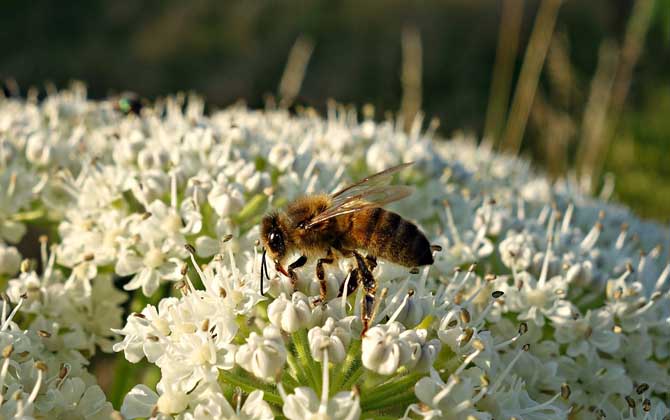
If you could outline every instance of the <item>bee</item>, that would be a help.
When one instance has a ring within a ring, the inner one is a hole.
[[[305,196],[290,203],[284,211],[275,211],[264,216],[261,222],[261,240],[263,247],[260,286],[263,294],[263,276],[269,278],[266,262],[266,255],[274,262],[276,270],[291,279],[294,286],[297,280],[295,269],[305,265],[310,258],[316,259],[316,276],[320,285],[320,301],[325,302],[327,292],[324,265],[333,264],[338,257],[355,258],[356,266],[349,275],[347,294],[353,293],[361,282],[365,292],[361,302],[363,329],[364,334],[371,320],[377,286],[372,273],[378,258],[403,266],[412,268],[433,264],[432,248],[427,238],[416,225],[393,212],[383,209],[383,205],[406,198],[414,191],[411,187],[402,185],[389,185],[393,175],[413,164],[404,163],[368,177],[331,195],[319,194]],[[297,251],[301,256],[284,268],[285,260]],[[344,283],[339,291],[340,297],[344,292]],[[359,251],[367,253],[364,258]]]

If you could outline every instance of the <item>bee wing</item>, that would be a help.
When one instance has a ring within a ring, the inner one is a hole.
[[[312,227],[328,219],[346,214],[355,212],[374,207],[380,207],[384,205],[404,198],[412,194],[414,188],[407,186],[400,185],[396,186],[389,186],[373,187],[354,196],[347,196],[346,199],[340,200],[327,209],[320,213],[310,221],[307,227]]]
[[[384,205],[404,198],[408,196],[414,191],[412,187],[400,185],[386,185],[392,180],[392,176],[397,172],[413,164],[411,163],[406,163],[391,168],[366,178],[332,195],[332,203],[330,207],[319,214],[310,221],[307,227],[311,227],[328,219],[342,215],[355,212],[374,207],[380,207]]]
[[[408,162],[392,167],[363,179],[333,194],[332,197],[334,201],[340,198],[352,197],[373,187],[380,187],[384,185],[388,185],[391,181],[394,174],[414,164],[412,162]]]

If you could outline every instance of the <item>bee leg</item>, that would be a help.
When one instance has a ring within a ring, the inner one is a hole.
[[[363,328],[362,327],[361,337],[363,337],[367,331],[372,320],[377,286],[376,282],[370,268],[361,255],[357,252],[353,250],[353,254],[356,260],[358,268],[362,277],[362,281],[365,293],[364,294],[361,303],[361,312]],[[369,262],[373,260],[376,267],[376,261],[373,256],[372,259],[366,258]]]
[[[291,281],[294,290],[295,290],[297,281],[297,274],[295,273],[295,269],[301,267],[305,265],[307,261],[307,257],[303,255],[302,255],[295,261],[288,266],[288,271]]]
[[[365,258],[367,264],[370,271],[374,270],[375,267],[376,269],[377,263],[377,258],[369,254],[365,257]]]
[[[347,296],[351,296],[358,288],[360,277],[359,272],[360,271],[356,268],[351,271],[349,277],[349,281],[345,280],[340,287],[338,294],[338,297],[342,297],[344,295],[344,291],[345,283],[347,286],[347,290],[346,292]]]
[[[326,258],[321,258],[317,260],[316,269],[316,274],[319,281],[320,291],[320,301],[325,303],[327,292],[327,284],[325,280],[325,272],[323,266],[325,264],[330,264],[334,262],[334,258],[332,256],[332,252],[330,249],[327,254]]]

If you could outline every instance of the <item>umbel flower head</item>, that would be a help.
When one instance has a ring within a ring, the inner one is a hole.
[[[237,106],[205,116],[203,102],[196,97],[172,96],[135,114],[123,115],[109,102],[87,100],[82,85],[38,102],[0,98],[0,186],[0,274],[7,285],[0,340],[3,353],[1,416],[62,418],[108,416],[112,409],[84,364],[95,352],[113,350],[132,364],[145,360],[161,373],[156,387],[137,383],[118,407],[125,418],[198,419],[367,419],[371,418],[442,419],[520,419],[663,418],[669,414],[670,294],[667,227],[637,219],[627,209],[589,197],[570,181],[551,183],[522,160],[500,155],[468,138],[440,139],[422,129],[421,115],[408,135],[394,122],[360,121],[352,109],[331,105],[323,119],[310,111],[294,116],[282,109],[251,111]],[[433,245],[435,264],[418,271],[394,266],[380,258],[372,273],[378,284],[368,331],[361,331],[361,291],[352,280],[355,263],[346,257],[324,266],[327,292],[321,299],[314,255],[288,279],[269,265],[262,291],[258,222],[263,214],[304,194],[331,193],[353,181],[410,160],[415,164],[398,174],[396,182],[414,185],[416,194],[389,207],[421,228]],[[39,249],[41,263],[22,262],[15,245],[33,228],[43,230],[47,214],[51,230]],[[130,294],[134,311],[121,323],[121,305]]]

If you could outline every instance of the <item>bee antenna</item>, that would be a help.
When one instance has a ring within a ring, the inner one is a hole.
[[[261,295],[265,296],[264,295],[264,288],[263,283],[264,279],[264,275],[267,276],[267,277],[269,281],[269,276],[267,272],[266,257],[266,249],[264,248],[263,250],[261,266],[260,275],[260,289]]]

